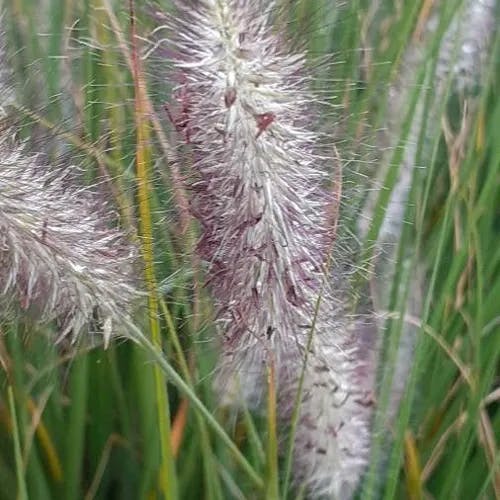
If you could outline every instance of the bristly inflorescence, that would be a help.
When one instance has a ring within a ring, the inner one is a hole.
[[[12,94],[9,90],[9,73],[3,45],[0,48],[0,88],[2,95],[0,106],[0,137],[0,318],[4,320],[12,313],[28,312],[38,322],[56,324],[60,338],[71,336],[75,341],[84,328],[102,332],[106,343],[112,333],[123,333],[133,304],[138,298],[135,264],[137,253],[135,245],[131,244],[124,232],[113,227],[113,210],[94,189],[77,187],[75,180],[76,167],[56,168],[45,164],[41,155],[28,153],[15,137],[17,130],[9,125],[8,105],[12,103]]]
[[[229,399],[236,399],[236,390],[249,403],[258,402],[265,385],[265,365],[272,359],[277,372],[279,413],[284,429],[290,423],[304,359],[308,356],[294,455],[296,484],[305,483],[311,496],[327,495],[345,499],[353,494],[368,458],[373,364],[369,356],[373,323],[349,319],[344,301],[345,287],[340,276],[331,276],[326,266],[333,236],[329,222],[333,197],[329,194],[327,170],[334,164],[333,153],[317,129],[316,98],[308,89],[311,78],[306,68],[306,53],[290,53],[284,36],[271,27],[277,11],[276,3],[262,0],[204,0],[196,2],[176,2],[177,12],[174,17],[156,13],[168,35],[164,38],[173,63],[172,79],[178,83],[168,110],[180,143],[187,144],[193,173],[191,209],[201,224],[200,253],[208,265],[208,285],[218,308],[218,323],[223,335],[219,390]],[[336,285],[344,286],[342,293],[336,293]]]
[[[57,321],[61,336],[78,335],[84,326],[97,319],[107,335],[122,323],[137,294],[133,279],[135,251],[121,232],[110,227],[110,215],[105,206],[94,193],[72,186],[72,182],[64,172],[51,171],[44,165],[40,165],[36,156],[27,155],[21,147],[10,144],[10,137],[4,137],[0,144],[0,243],[0,292],[2,309],[4,313],[9,305],[31,310],[36,318],[42,322]]]

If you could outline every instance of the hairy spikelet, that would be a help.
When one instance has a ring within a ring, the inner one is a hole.
[[[257,403],[265,386],[264,367],[272,358],[278,375],[278,412],[285,430],[290,422],[300,373],[307,351],[308,357],[298,428],[295,438],[295,477],[297,484],[306,483],[312,496],[328,495],[345,499],[353,493],[368,457],[371,405],[370,394],[373,369],[369,354],[373,325],[346,321],[345,305],[330,279],[323,279],[333,233],[327,222],[334,201],[326,189],[328,181],[325,167],[334,165],[331,150],[324,146],[325,138],[316,130],[315,97],[308,89],[309,80],[304,53],[289,53],[285,40],[270,26],[277,9],[274,2],[255,0],[205,0],[196,2],[177,2],[177,14],[173,18],[157,13],[167,33],[176,40],[164,50],[172,55],[174,80],[178,83],[168,110],[181,142],[188,145],[193,174],[191,208],[201,224],[200,254],[208,264],[208,283],[218,309],[218,324],[223,334],[222,357],[219,380],[227,400],[242,394],[247,403]],[[322,298],[317,318],[314,311],[320,294]],[[310,349],[307,340],[314,329]],[[337,286],[343,280],[334,276]]]
[[[91,192],[73,187],[63,172],[50,172],[46,166],[38,164],[37,157],[28,155],[18,146],[9,144],[9,138],[4,137],[0,145],[0,288],[3,309],[16,302],[23,309],[31,309],[42,322],[56,320],[60,328],[60,335],[78,334],[89,321],[100,318],[108,333],[117,322],[122,322],[136,294],[132,279],[135,250],[125,241],[123,233],[109,227],[110,216],[102,202]]]
[[[45,164],[39,155],[29,154],[15,139],[16,130],[4,124],[9,121],[6,106],[12,102],[9,90],[9,73],[2,44],[1,48],[0,72],[2,99],[0,103],[0,117],[4,123],[0,131],[0,316],[3,320],[12,312],[29,311],[34,319],[44,323],[55,321],[61,338],[70,335],[74,338],[86,327],[95,328],[104,333],[105,341],[127,321],[129,311],[138,294],[136,290],[134,264],[137,249],[130,244],[122,231],[112,228],[113,212],[94,190],[79,188],[74,183],[76,168],[55,168]]]
[[[460,9],[453,15],[449,26],[442,38],[439,48],[437,64],[433,74],[427,73],[412,120],[412,126],[405,149],[404,161],[396,187],[393,191],[380,234],[380,242],[393,241],[399,237],[404,220],[404,210],[407,201],[417,154],[417,147],[422,126],[427,127],[423,139],[427,141],[438,131],[440,119],[436,114],[451,84],[451,93],[473,96],[482,84],[487,63],[490,56],[490,46],[496,26],[496,8],[497,0],[464,0]],[[396,83],[389,91],[390,111],[388,121],[389,142],[395,147],[402,125],[402,121],[409,95],[415,89],[417,70],[423,63],[429,41],[435,37],[443,12],[435,10],[423,30],[422,39],[411,44],[404,55],[402,70]],[[429,106],[430,114],[425,125],[423,121],[424,107],[429,91],[433,98]],[[374,196],[368,204],[368,211],[372,208]],[[368,214],[361,222],[370,220]],[[367,228],[363,226],[360,232],[365,233]]]

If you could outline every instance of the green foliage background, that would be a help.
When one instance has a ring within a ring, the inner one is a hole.
[[[53,344],[49,331],[42,331],[24,318],[0,327],[0,499],[150,499],[166,497],[186,499],[259,498],[295,498],[301,491],[283,491],[270,424],[264,418],[248,413],[237,417],[219,409],[211,391],[210,376],[214,363],[212,311],[204,289],[200,264],[192,254],[197,234],[193,223],[186,234],[180,235],[166,149],[152,130],[149,189],[154,240],[155,276],[160,289],[159,320],[165,356],[155,361],[154,349],[119,340],[108,349]],[[485,499],[500,498],[500,463],[497,443],[500,438],[498,366],[500,346],[500,158],[499,39],[497,35],[487,75],[474,98],[479,104],[455,171],[450,169],[450,152],[441,132],[432,136],[415,176],[406,219],[416,222],[403,230],[399,250],[390,308],[395,319],[387,327],[386,351],[377,400],[383,405],[394,359],[393,340],[400,334],[406,294],[414,286],[415,265],[422,260],[428,270],[422,317],[414,319],[421,328],[409,389],[395,428],[390,430],[395,446],[389,446],[383,417],[375,420],[374,459],[359,494],[362,499],[385,498]],[[21,135],[54,158],[82,162],[87,182],[106,172],[113,187],[109,192],[120,210],[123,225],[138,227],[135,169],[134,81],[126,61],[130,50],[129,18],[126,4],[104,0],[4,0],[4,18],[19,104],[15,118],[22,126]],[[378,152],[377,131],[386,124],[389,87],[398,77],[404,52],[411,44],[429,1],[353,0],[341,7],[328,0],[286,0],[287,28],[293,37],[305,41],[312,55],[332,54],[333,64],[313,68],[320,73],[323,98],[333,106],[340,154],[345,161],[346,182],[360,183],[351,199],[346,201],[344,224],[354,224],[377,169],[386,158]],[[154,366],[168,379],[168,403],[158,413],[173,420],[174,437],[168,446],[160,446],[157,404],[161,401]],[[146,78],[155,104],[169,91],[157,76],[164,70],[158,60],[148,63]],[[450,92],[448,103],[440,103],[455,132],[460,128],[461,99]],[[153,25],[144,2],[137,1],[138,33],[147,36]],[[376,238],[387,201],[380,196],[374,210],[370,236]],[[391,157],[393,168],[384,181],[386,188],[394,184],[403,157],[400,150]],[[431,75],[438,51],[430,49],[419,74]],[[359,255],[359,269],[366,269],[374,251],[367,241]],[[445,26],[459,13],[461,1],[447,2]],[[149,338],[148,311],[142,310],[136,320]],[[405,144],[412,116],[408,115],[399,140]],[[419,86],[408,90],[408,103],[418,98]],[[119,38],[110,13],[114,14],[124,40]],[[428,44],[437,46],[446,26]],[[171,452],[175,454],[175,475],[168,463]],[[384,477],[378,465],[387,454]],[[166,455],[167,469],[160,467],[162,454]]]

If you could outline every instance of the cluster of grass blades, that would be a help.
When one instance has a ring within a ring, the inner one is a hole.
[[[87,181],[103,179],[125,225],[137,233],[143,255],[148,304],[138,314],[135,341],[114,341],[107,347],[54,345],[49,327],[42,329],[23,317],[0,325],[0,499],[192,499],[301,498],[305,492],[290,487],[290,457],[278,457],[274,376],[270,366],[267,418],[244,411],[238,415],[219,409],[210,384],[215,360],[213,313],[204,283],[203,269],[194,252],[198,230],[189,216],[181,172],[167,166],[171,154],[165,117],[149,73],[158,69],[138,58],[143,40],[154,26],[145,2],[136,1],[135,10],[115,0],[3,0],[4,21],[19,104],[17,111],[21,138],[45,146],[47,155],[81,159]],[[421,92],[436,70],[439,43],[463,2],[451,1],[407,92],[403,126],[390,159],[378,153],[378,134],[392,112],[388,92],[400,76],[404,54],[415,41],[427,19],[432,1],[353,0],[345,5],[327,0],[281,1],[290,6],[285,24],[291,35],[305,43],[313,57],[330,54],[333,64],[311,66],[318,72],[322,96],[334,122],[347,185],[359,183],[343,212],[344,233],[356,231],[355,222],[380,162],[389,164],[374,207],[368,233],[358,257],[360,273],[352,278],[363,289],[391,191],[403,166],[405,145],[412,139],[420,144],[410,195],[405,211],[406,224],[399,239],[384,341],[384,351],[376,397],[380,409],[387,405],[398,339],[407,323],[419,331],[413,365],[398,419],[388,430],[381,409],[374,421],[373,458],[357,497],[361,499],[500,499],[500,424],[498,370],[500,355],[500,259],[499,239],[500,173],[500,86],[500,32],[495,37],[485,73],[476,94],[467,99],[454,93],[451,83],[439,105]],[[405,310],[418,265],[426,269],[426,285],[421,315],[415,318]],[[417,138],[409,138],[417,105],[424,116]],[[428,139],[425,132],[429,119],[438,121],[437,131]]]

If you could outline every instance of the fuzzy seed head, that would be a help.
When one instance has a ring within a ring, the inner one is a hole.
[[[0,34],[0,174],[0,318],[5,319],[13,313],[28,312],[40,323],[54,322],[58,328],[60,338],[72,336],[75,340],[84,328],[91,331],[95,329],[103,333],[105,346],[112,333],[124,333],[133,304],[139,296],[135,275],[136,248],[128,241],[126,233],[112,227],[114,215],[111,209],[93,189],[79,188],[75,184],[76,171],[75,167],[55,168],[45,164],[39,155],[30,154],[15,140],[16,130],[4,124],[10,120],[7,108],[14,101],[14,94],[9,85],[11,77],[2,38]]]
[[[75,188],[67,172],[52,172],[35,157],[29,155],[4,137],[0,145],[0,284],[0,294],[3,312],[13,305],[32,312],[42,322],[57,321],[61,337],[69,335],[77,336],[85,326],[97,319],[101,329],[106,325],[114,330],[122,323],[137,294],[134,282],[133,262],[136,256],[135,248],[126,241],[125,235],[109,226],[111,213],[95,194],[87,190]]]
[[[289,427],[304,357],[309,355],[294,455],[296,484],[305,483],[311,496],[327,495],[347,499],[354,491],[367,461],[369,446],[370,394],[373,369],[366,342],[358,340],[360,333],[347,318],[343,302],[336,298],[330,279],[325,283],[326,263],[333,232],[327,223],[334,198],[327,192],[328,168],[334,164],[332,147],[325,146],[327,141],[317,129],[316,98],[310,91],[305,52],[291,53],[284,38],[271,26],[277,10],[275,2],[256,0],[204,0],[196,2],[178,2],[175,18],[157,13],[170,44],[166,51],[172,54],[173,80],[177,82],[169,108],[170,119],[177,132],[180,152],[187,144],[193,174],[191,208],[201,225],[199,251],[208,265],[208,284],[218,309],[218,324],[223,335],[219,388],[227,400],[236,399],[237,391],[249,404],[258,404],[265,389],[265,367],[272,357],[277,373],[279,413],[284,431]],[[308,347],[308,337],[314,322],[313,344]],[[315,306],[321,294],[321,307],[315,320]]]

